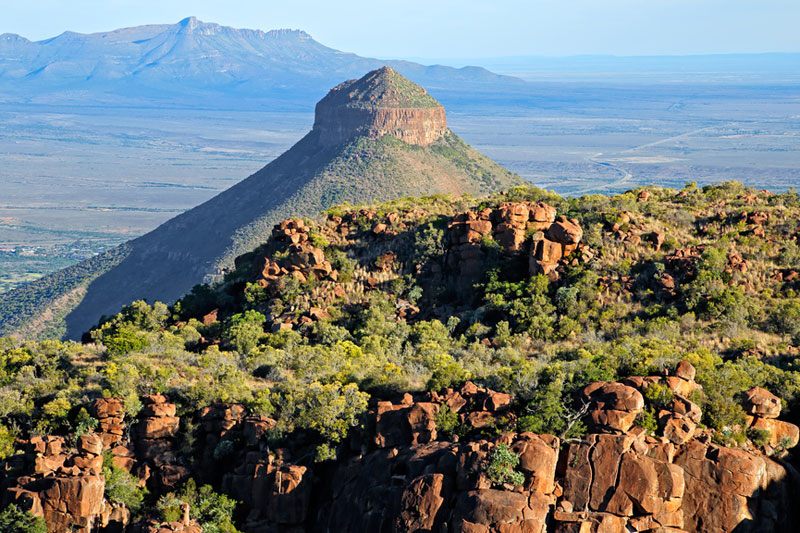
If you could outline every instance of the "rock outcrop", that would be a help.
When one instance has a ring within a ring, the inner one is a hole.
[[[384,67],[370,73],[359,80],[349,80],[332,89],[316,106],[314,129],[318,133],[320,145],[331,146],[343,143],[357,136],[377,138],[387,134],[410,144],[426,146],[443,136],[447,130],[445,109],[422,88],[414,84],[389,67]]]
[[[482,247],[486,238],[491,238],[505,254],[520,254],[530,237],[528,269],[530,275],[544,274],[554,280],[559,277],[559,268],[565,264],[565,259],[575,250],[580,249],[582,260],[589,260],[594,254],[580,242],[584,233],[576,220],[568,220],[562,216],[556,218],[556,209],[543,202],[504,202],[496,209],[484,209],[478,212],[468,211],[455,215],[449,225],[451,246],[449,250],[448,265],[457,275],[461,286],[470,286],[483,271],[486,255]]]
[[[778,450],[772,444],[732,448],[713,443],[710,430],[698,430],[701,409],[683,395],[699,390],[692,365],[684,361],[662,376],[631,377],[619,382],[596,382],[584,387],[579,398],[590,433],[578,439],[516,431],[515,398],[468,382],[463,387],[378,401],[369,411],[363,433],[353,434],[336,462],[314,463],[302,451],[302,441],[278,449],[272,448],[275,420],[262,416],[248,416],[243,405],[217,403],[195,413],[194,464],[181,464],[175,440],[181,424],[173,405],[162,395],[145,396],[131,445],[124,438],[105,444],[102,434],[83,434],[70,451],[62,437],[35,437],[26,442],[26,453],[6,461],[3,501],[15,503],[46,519],[50,532],[73,530],[90,533],[109,527],[126,530],[131,513],[106,501],[101,452],[110,446],[115,460],[128,459],[126,464],[155,495],[172,492],[189,473],[243,503],[245,532],[300,533],[306,531],[359,532],[363,531],[520,533],[619,532],[788,533],[794,530],[797,496],[800,490],[797,472],[788,464],[763,453]],[[780,401],[766,390],[755,388],[742,395],[751,428],[782,426],[782,435],[797,434],[797,426],[778,420]],[[657,384],[670,388],[672,400],[658,415],[660,432],[653,434],[637,421],[647,406],[642,392]],[[138,531],[201,533],[186,507],[183,519],[169,524],[145,519]],[[518,458],[517,478],[496,478],[489,467],[501,445]],[[121,418],[123,402],[109,397],[92,402],[91,410],[105,420]],[[120,448],[132,450],[129,457],[117,452]],[[116,422],[103,426],[116,430]]]
[[[114,506],[104,498],[105,478],[102,474],[103,460],[103,442],[97,434],[85,434],[78,438],[75,449],[69,449],[63,437],[34,437],[25,443],[25,455],[17,456],[6,467],[13,467],[5,476],[3,504],[14,503],[20,507],[44,518],[51,532],[72,531],[83,533],[91,533],[109,525],[112,521],[124,527],[130,518],[130,513]]]

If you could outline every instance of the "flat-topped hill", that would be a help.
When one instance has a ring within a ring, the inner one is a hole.
[[[426,146],[442,137],[447,130],[445,108],[423,89],[388,66],[369,73],[358,80],[350,80],[335,87],[317,104],[314,128],[320,134],[320,142],[324,145],[337,145],[359,135],[376,138],[385,135],[394,136],[409,144]]]

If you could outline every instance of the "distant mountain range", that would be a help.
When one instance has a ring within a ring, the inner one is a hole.
[[[304,31],[286,30],[263,31],[233,28],[200,21],[191,16],[173,25],[148,25],[92,34],[67,32],[50,39],[34,42],[14,34],[0,34],[0,99],[17,103],[56,103],[132,105],[168,101],[173,104],[242,105],[242,99],[277,100],[305,105],[320,98],[332,86],[341,80],[360,76],[367,71],[388,65],[413,81],[431,89],[486,90],[499,86],[525,86],[524,82],[512,77],[498,75],[479,67],[426,66],[408,61],[383,61],[338,51],[320,44]]]

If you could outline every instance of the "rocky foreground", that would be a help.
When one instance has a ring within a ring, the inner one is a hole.
[[[130,512],[104,500],[103,450],[110,450],[115,464],[136,475],[153,493],[166,493],[191,476],[217,478],[222,490],[242,502],[247,511],[246,532],[362,531],[511,533],[516,532],[791,532],[800,483],[797,472],[778,457],[798,442],[798,427],[779,420],[780,401],[765,389],[748,390],[743,399],[751,427],[769,427],[772,438],[760,447],[731,448],[712,442],[712,432],[699,427],[700,408],[687,397],[700,386],[694,382],[694,367],[683,361],[670,375],[628,378],[622,382],[588,384],[582,392],[583,417],[591,433],[575,440],[531,433],[503,433],[495,429],[514,421],[513,396],[467,383],[460,388],[377,402],[369,412],[365,429],[352,437],[346,451],[335,461],[314,464],[305,457],[293,457],[289,448],[270,448],[274,419],[248,416],[243,405],[219,403],[179,419],[175,405],[162,395],[145,396],[138,423],[128,424],[121,399],[94,399],[89,408],[100,422],[96,433],[83,434],[72,447],[63,437],[33,437],[25,443],[25,453],[6,463],[3,498],[45,518],[50,531],[93,531],[200,532],[186,508],[182,522],[130,524]],[[645,405],[642,393],[655,384],[666,385],[674,395],[668,409],[658,412],[659,438],[635,422]],[[198,444],[201,459],[193,468],[178,461],[176,437],[190,422],[200,425]],[[497,476],[498,451],[507,447],[513,454],[505,476]],[[442,428],[445,410],[470,438],[459,438],[451,425]],[[222,460],[218,450],[223,439],[236,445]]]

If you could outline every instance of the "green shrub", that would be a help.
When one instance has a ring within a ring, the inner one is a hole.
[[[16,430],[12,427],[10,428],[4,425],[0,424],[0,460],[3,460],[15,453],[15,441],[17,434]]]
[[[204,485],[198,488],[194,479],[190,479],[178,493],[170,493],[159,498],[156,507],[160,514],[163,521],[167,522],[179,520],[183,515],[182,504],[188,504],[190,508],[190,517],[199,523],[204,533],[239,533],[233,522],[233,517],[237,502],[224,494],[216,493],[210,485]]]
[[[666,385],[658,383],[653,383],[644,389],[644,398],[647,403],[653,407],[656,413],[661,410],[669,410],[675,393]]]
[[[750,428],[747,432],[747,436],[755,446],[766,446],[770,441],[771,437],[771,433],[769,430],[757,428]]]
[[[120,355],[143,350],[149,346],[149,342],[145,336],[137,331],[129,327],[120,327],[111,333],[103,336],[101,341],[112,355]]]
[[[35,516],[27,512],[22,510],[14,504],[9,504],[0,514],[0,530],[4,533],[47,533],[48,529],[44,519]]]
[[[238,353],[246,355],[254,349],[263,333],[263,325],[266,319],[264,315],[253,310],[249,310],[244,313],[234,315],[227,321],[223,337],[227,345],[235,349]]]
[[[115,465],[110,450],[103,453],[103,465],[102,472],[106,479],[105,488],[105,496],[109,501],[126,506],[134,515],[140,510],[147,490],[137,487],[138,478],[132,475],[123,469]]]
[[[439,435],[448,438],[454,435],[460,435],[464,429],[460,421],[457,413],[451,410],[447,404],[443,404],[435,415],[434,419],[438,436]]]
[[[329,384],[314,382],[307,385],[298,385],[287,391],[281,399],[279,422],[284,430],[305,429],[317,432],[325,443],[337,443],[347,436],[349,430],[357,425],[361,415],[367,409],[369,395],[358,390],[357,384],[352,383],[344,385],[336,381]]]
[[[519,486],[523,484],[525,479],[523,474],[514,469],[519,465],[520,460],[519,456],[510,449],[508,445],[502,443],[495,446],[492,450],[486,470],[487,475],[492,482],[498,485],[508,483],[515,486]]]
[[[635,425],[639,426],[645,429],[649,435],[655,434],[658,429],[657,421],[653,409],[644,409],[635,419]]]

